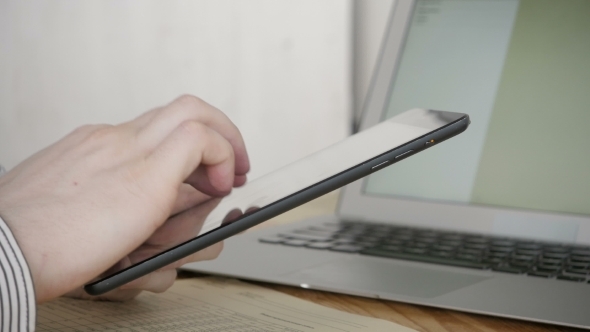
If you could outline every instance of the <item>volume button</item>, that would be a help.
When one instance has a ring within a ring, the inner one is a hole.
[[[394,159],[397,159],[410,154],[415,151],[413,150],[409,150],[401,154],[394,157]]]
[[[375,170],[383,167],[389,164],[390,161],[388,160],[385,161],[380,163],[372,167],[371,166],[371,170]]]

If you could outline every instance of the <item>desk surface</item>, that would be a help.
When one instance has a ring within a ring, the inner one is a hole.
[[[549,331],[570,331],[573,329],[560,327],[492,317],[483,315],[469,314],[451,310],[447,310],[415,305],[330,293],[265,283],[257,283],[257,284],[326,306],[357,314],[375,317],[395,322],[420,331]],[[337,201],[337,193],[332,193],[313,201],[262,224],[256,227],[269,227],[314,216],[334,213]]]

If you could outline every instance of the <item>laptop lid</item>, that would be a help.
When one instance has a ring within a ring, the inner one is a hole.
[[[470,130],[455,139],[347,186],[341,193],[338,214],[344,219],[384,222],[571,243],[590,244],[590,77],[590,21],[586,18],[590,10],[590,1],[580,0],[559,1],[547,0],[430,0],[398,1],[393,7],[371,87],[365,104],[361,130],[410,108],[419,107],[468,113],[472,120]]]

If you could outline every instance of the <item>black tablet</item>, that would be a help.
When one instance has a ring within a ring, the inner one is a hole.
[[[464,131],[471,122],[467,114],[421,109],[413,109],[391,118],[331,146],[254,180],[239,188],[234,189],[231,194],[223,198],[207,217],[201,230],[194,238],[174,246],[145,260],[85,286],[86,292],[92,295],[100,295],[185,257],[318,197],[424,150]],[[237,210],[248,211],[229,223],[226,217],[229,212]]]

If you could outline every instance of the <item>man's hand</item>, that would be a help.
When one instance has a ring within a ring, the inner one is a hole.
[[[228,194],[232,188],[244,184],[250,165],[243,140],[237,128],[223,113],[195,97],[183,96],[164,107],[150,111],[134,120],[117,126],[99,125],[81,127],[51,146],[34,155],[0,178],[0,215],[12,230],[28,262],[35,286],[37,301],[42,302],[67,293],[81,295],[80,286],[107,271],[128,266],[198,234],[206,215],[217,205],[218,198]],[[170,286],[176,276],[174,268],[181,263],[217,257],[221,249],[221,244],[217,244],[168,267],[130,283],[107,295],[106,299],[124,299],[136,295],[139,290],[163,291]]]

